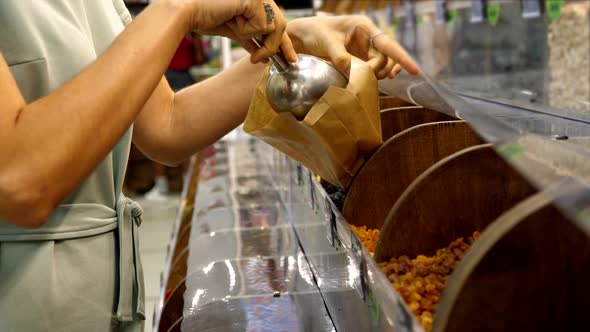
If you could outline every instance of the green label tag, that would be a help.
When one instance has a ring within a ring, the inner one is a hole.
[[[579,212],[576,217],[576,222],[583,228],[588,232],[590,233],[590,207],[586,207],[586,208]]]
[[[512,160],[516,158],[521,155],[524,149],[523,149],[522,145],[521,145],[517,143],[509,143],[501,146],[499,149],[500,154],[504,156],[507,160]]]
[[[454,25],[455,21],[456,23],[457,14],[457,10],[455,9],[448,11],[448,21],[450,25]]]
[[[416,19],[417,24],[422,24],[423,22],[423,15],[418,15],[417,14]]]
[[[371,313],[372,319],[375,322],[379,321],[380,317],[380,307],[372,289],[369,289],[369,304],[371,309]]]
[[[500,16],[500,4],[490,4],[486,6],[486,14],[488,21],[492,26],[496,26]]]
[[[546,11],[548,16],[552,21],[557,19],[560,15],[563,4],[563,0],[546,0],[546,5],[545,3]]]

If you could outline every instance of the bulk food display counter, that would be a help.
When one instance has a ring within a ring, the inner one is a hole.
[[[295,161],[258,140],[238,133],[233,140],[220,141],[193,160],[162,280],[162,300],[155,313],[155,331],[587,331],[586,313],[590,296],[590,116],[590,3],[583,1],[530,1],[360,1],[353,7],[371,16],[410,50],[424,71],[418,76],[403,75],[380,83],[380,109],[383,144],[362,166],[346,189],[329,185]],[[326,1],[323,10],[343,10],[345,1]]]

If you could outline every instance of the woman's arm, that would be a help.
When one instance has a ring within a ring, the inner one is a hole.
[[[145,106],[135,122],[133,140],[140,150],[150,158],[165,164],[174,165],[222,137],[244,121],[256,86],[261,77],[265,67],[261,65],[252,65],[243,59],[230,68],[213,77],[184,89],[175,94],[162,82]],[[378,78],[392,77],[403,68],[415,75],[419,70],[411,58],[395,41],[381,34],[374,41],[375,48],[369,49],[369,39],[377,34],[378,28],[365,16],[343,16],[334,18],[314,17],[295,20],[290,23],[287,30],[298,52],[310,54],[331,59],[345,73],[349,67],[352,55],[368,61]]]
[[[149,158],[168,165],[175,165],[183,161],[191,155],[216,141],[244,121],[252,95],[258,82],[262,76],[265,66],[260,64],[253,65],[244,57],[228,69],[204,81],[186,88],[174,94],[163,80],[138,116],[134,124],[133,143]]]
[[[0,54],[0,218],[24,227],[38,227],[44,223],[54,208],[88,176],[96,166],[108,153],[129,127],[158,84],[182,37],[192,29],[211,29],[236,16],[240,16],[242,26],[230,31],[235,36],[241,36],[240,31],[265,33],[274,30],[274,26],[265,25],[265,15],[259,0],[223,1],[211,2],[198,0],[190,1],[158,1],[151,5],[126,28],[103,55],[71,81],[49,95],[30,104],[26,104],[2,56]],[[270,52],[278,47],[278,43],[264,52]]]
[[[26,227],[40,226],[47,218],[56,205],[81,182],[106,155],[129,127],[144,103],[160,80],[180,40],[186,33],[189,26],[186,15],[179,8],[163,2],[152,5],[117,38],[111,47],[93,64],[75,78],[53,93],[30,104],[26,104],[4,60],[0,54],[0,157],[0,219],[4,219]]]

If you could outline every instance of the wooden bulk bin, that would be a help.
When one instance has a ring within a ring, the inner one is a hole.
[[[493,150],[492,145],[485,144],[465,149],[439,161],[414,180],[397,201],[389,213],[382,228],[375,253],[376,262],[386,261],[390,258],[405,255],[412,257],[419,255],[434,255],[437,249],[444,248],[457,238],[469,236],[476,230],[483,230],[504,212],[535,192],[534,188]]]
[[[590,237],[561,214],[544,193],[539,193],[525,200],[500,216],[481,235],[463,258],[449,279],[438,306],[432,332],[453,331],[588,331],[587,311],[590,287]]]
[[[412,182],[418,176],[438,161],[462,149],[482,143],[478,135],[463,121],[450,121],[424,124],[412,127],[396,135],[388,140],[378,149],[357,174],[350,187],[344,204],[343,215],[350,224],[357,226],[366,226],[370,228],[381,228],[389,211],[403,192]]]
[[[184,249],[188,247],[190,236],[191,230],[191,226],[189,223],[188,226],[184,227],[178,234],[176,245],[174,249],[172,257],[172,261],[174,261]]]
[[[189,252],[189,248],[187,245],[183,250],[179,252],[178,256],[173,259],[165,290],[176,288],[179,283],[186,277],[187,273],[187,267]]]
[[[173,323],[171,327],[166,331],[168,332],[181,332],[181,326],[183,319],[183,317],[179,317],[176,322]]]
[[[448,115],[419,106],[404,106],[406,107],[401,107],[385,109],[381,111],[382,137],[384,141],[402,131],[417,125],[433,122],[448,121],[458,120],[457,119]]]
[[[385,109],[401,107],[412,106],[417,106],[413,104],[401,99],[396,97],[386,96],[382,96],[379,98],[379,102],[380,110],[385,110]]]
[[[161,312],[160,319],[158,327],[158,331],[168,331],[173,325],[177,320],[183,317],[184,301],[184,293],[186,288],[184,279],[170,294],[168,298],[165,301]]]

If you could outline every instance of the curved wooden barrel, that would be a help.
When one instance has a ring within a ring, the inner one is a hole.
[[[483,143],[478,135],[463,121],[449,121],[424,124],[412,127],[396,135],[385,142],[372,156],[354,178],[347,195],[343,210],[344,217],[350,224],[372,228],[381,228],[389,211],[403,192],[412,182],[418,176],[438,161],[464,148]]]
[[[411,127],[425,123],[445,121],[452,121],[457,119],[448,115],[419,106],[408,106],[404,107],[400,107],[381,110],[382,138],[384,141],[398,133]]]
[[[185,229],[191,225],[193,215],[194,211],[194,206],[190,206],[182,210],[182,214],[180,223],[178,231],[178,234],[182,233],[184,229]]]
[[[491,146],[486,144],[465,149],[439,161],[418,177],[403,193],[390,211],[382,228],[374,258],[379,262],[403,255],[414,257],[418,255],[434,255],[437,249],[444,248],[457,238],[469,236],[476,230],[483,230],[501,214],[535,192],[534,188],[496,153]]]
[[[525,200],[503,214],[485,230],[463,258],[451,276],[443,293],[434,320],[432,332],[469,331],[588,331],[587,310],[590,290],[590,237],[561,214],[544,193],[539,193]]]
[[[183,296],[186,288],[184,279],[172,292],[168,298],[164,303],[161,313],[158,327],[158,331],[168,331],[172,326],[178,319],[183,317],[183,313],[184,301]]]
[[[179,255],[184,249],[188,247],[190,237],[191,229],[191,225],[189,224],[188,226],[183,228],[178,234],[178,236],[172,257],[172,261],[176,260]]]
[[[197,153],[196,155],[191,158],[191,164],[187,174],[190,178],[190,179],[186,193],[186,197],[184,197],[182,203],[185,208],[193,205],[195,198],[198,186],[201,164],[203,159],[201,153]]]
[[[392,108],[410,106],[415,106],[415,105],[402,99],[396,97],[388,96],[383,96],[379,97],[379,104],[380,110],[382,110]]]
[[[189,248],[187,245],[183,250],[179,252],[178,256],[173,259],[168,278],[166,288],[167,290],[176,288],[177,285],[186,277],[187,271],[187,264],[189,253]]]
[[[166,331],[168,332],[181,332],[181,326],[183,319],[183,317],[179,317],[176,322],[173,323],[171,327]]]

